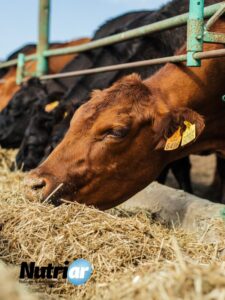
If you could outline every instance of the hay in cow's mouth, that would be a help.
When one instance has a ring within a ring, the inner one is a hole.
[[[57,296],[67,300],[70,295],[74,299],[194,299],[204,297],[210,299],[225,299],[225,286],[224,255],[225,243],[224,236],[225,226],[222,220],[214,220],[210,226],[217,226],[218,233],[223,237],[220,243],[208,243],[204,240],[204,236],[199,237],[197,233],[186,233],[180,228],[168,228],[152,221],[151,214],[146,211],[136,211],[132,213],[118,209],[103,212],[75,203],[65,203],[58,207],[37,201],[29,201],[22,193],[22,180],[25,175],[18,171],[13,173],[9,171],[10,162],[15,153],[1,150],[0,155],[0,192],[1,198],[0,205],[1,235],[0,251],[2,260],[11,265],[19,266],[22,261],[34,261],[39,265],[45,265],[49,263],[56,265],[63,265],[66,260],[71,262],[77,258],[86,258],[94,265],[94,272],[90,280],[83,286],[77,287],[65,282],[56,282],[50,286],[49,283],[37,282],[28,284],[32,293],[39,291],[41,299],[47,299],[51,295],[55,300]]]

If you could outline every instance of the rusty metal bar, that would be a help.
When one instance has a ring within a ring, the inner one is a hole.
[[[203,38],[204,42],[210,43],[214,43],[225,44],[225,35],[224,33],[210,32],[206,31]]]
[[[208,31],[214,24],[225,12],[225,2],[224,2],[219,10],[209,19],[204,28],[204,32],[203,41],[207,43],[218,43],[225,44],[225,33],[211,32]]]
[[[167,63],[176,63],[183,62],[187,60],[187,56],[188,55],[185,54],[181,55],[171,56],[167,57],[134,62],[127,63],[123,64],[119,64],[110,66],[89,69],[78,71],[61,73],[52,75],[45,75],[41,76],[40,80],[46,80],[60,78],[65,78],[78,76],[85,75],[89,75],[104,72],[109,72],[111,71],[127,69],[141,67],[146,67],[152,65]],[[194,53],[194,58],[197,59],[203,59],[216,58],[225,56],[225,49],[218,49],[220,50],[215,50],[203,52],[199,52],[195,54]]]

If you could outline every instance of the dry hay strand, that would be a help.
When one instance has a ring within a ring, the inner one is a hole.
[[[15,156],[17,152],[17,150],[11,149],[7,150],[3,149],[0,146],[0,169],[2,174],[5,173],[9,172],[13,161],[14,161]]]
[[[117,209],[106,212],[101,212],[95,209],[78,204],[64,204],[56,208],[48,203],[30,202],[22,193],[23,188],[21,182],[24,175],[18,171],[13,173],[0,170],[0,192],[1,196],[0,209],[1,230],[0,235],[0,256],[4,261],[18,266],[24,261],[29,262],[34,261],[39,266],[46,266],[49,262],[56,266],[63,265],[65,261],[71,262],[78,258],[87,259],[94,267],[93,275],[87,283],[83,286],[76,287],[65,281],[48,282],[44,283],[38,281],[29,283],[32,290],[47,294],[65,299],[99,299],[197,299],[201,292],[205,296],[211,293],[217,293],[219,288],[224,294],[225,283],[224,279],[224,266],[220,264],[223,260],[221,253],[225,248],[224,243],[208,243],[204,241],[204,236],[200,239],[196,233],[186,233],[180,228],[168,228],[153,221],[149,212],[140,210],[132,213]],[[225,228],[223,221],[216,221],[222,235]],[[140,273],[145,273],[136,284],[132,284],[138,277]],[[209,283],[210,289],[205,289],[205,281]]]
[[[145,299],[154,300],[194,300],[198,299],[211,300],[225,300],[225,277],[224,264],[220,265],[221,264],[203,265],[199,264],[185,263],[185,268],[177,262],[165,262],[157,271],[152,272],[152,267],[147,265],[140,268],[135,272],[131,273],[127,273],[112,283],[107,286],[106,285],[103,294],[100,289],[101,299],[109,299],[113,300],[120,299],[130,299],[141,300]],[[98,297],[92,299],[100,299],[99,294]]]

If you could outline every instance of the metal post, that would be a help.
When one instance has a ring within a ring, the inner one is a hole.
[[[48,49],[49,41],[49,25],[50,5],[50,0],[39,0],[39,33],[37,51],[37,59],[36,76],[40,76],[47,73],[48,69],[48,60],[44,55],[44,51]]]
[[[25,59],[25,55],[23,53],[19,53],[18,56],[17,70],[16,77],[16,82],[19,86],[23,81],[24,71]]]
[[[201,65],[201,61],[194,58],[194,54],[197,52],[202,52],[203,48],[203,44],[204,24],[204,0],[190,0],[189,11],[188,25],[187,34],[187,66],[199,66]]]

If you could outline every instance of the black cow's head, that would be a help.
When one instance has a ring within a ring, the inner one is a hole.
[[[19,147],[23,137],[30,118],[31,118],[32,112],[36,104],[40,101],[45,102],[48,97],[47,92],[45,87],[38,79],[34,78],[35,79],[31,79],[22,85],[20,89],[14,96],[0,114],[0,145],[6,148],[12,148]]]
[[[27,127],[17,155],[16,160],[17,167],[22,168],[25,172],[38,166],[39,163],[46,158],[61,140],[63,137],[69,126],[71,118],[72,118],[74,111],[73,105],[69,105],[65,103],[56,101],[58,102],[58,106],[49,111],[46,109],[49,105],[51,106],[54,102],[47,105],[39,101],[34,107],[29,123]]]

